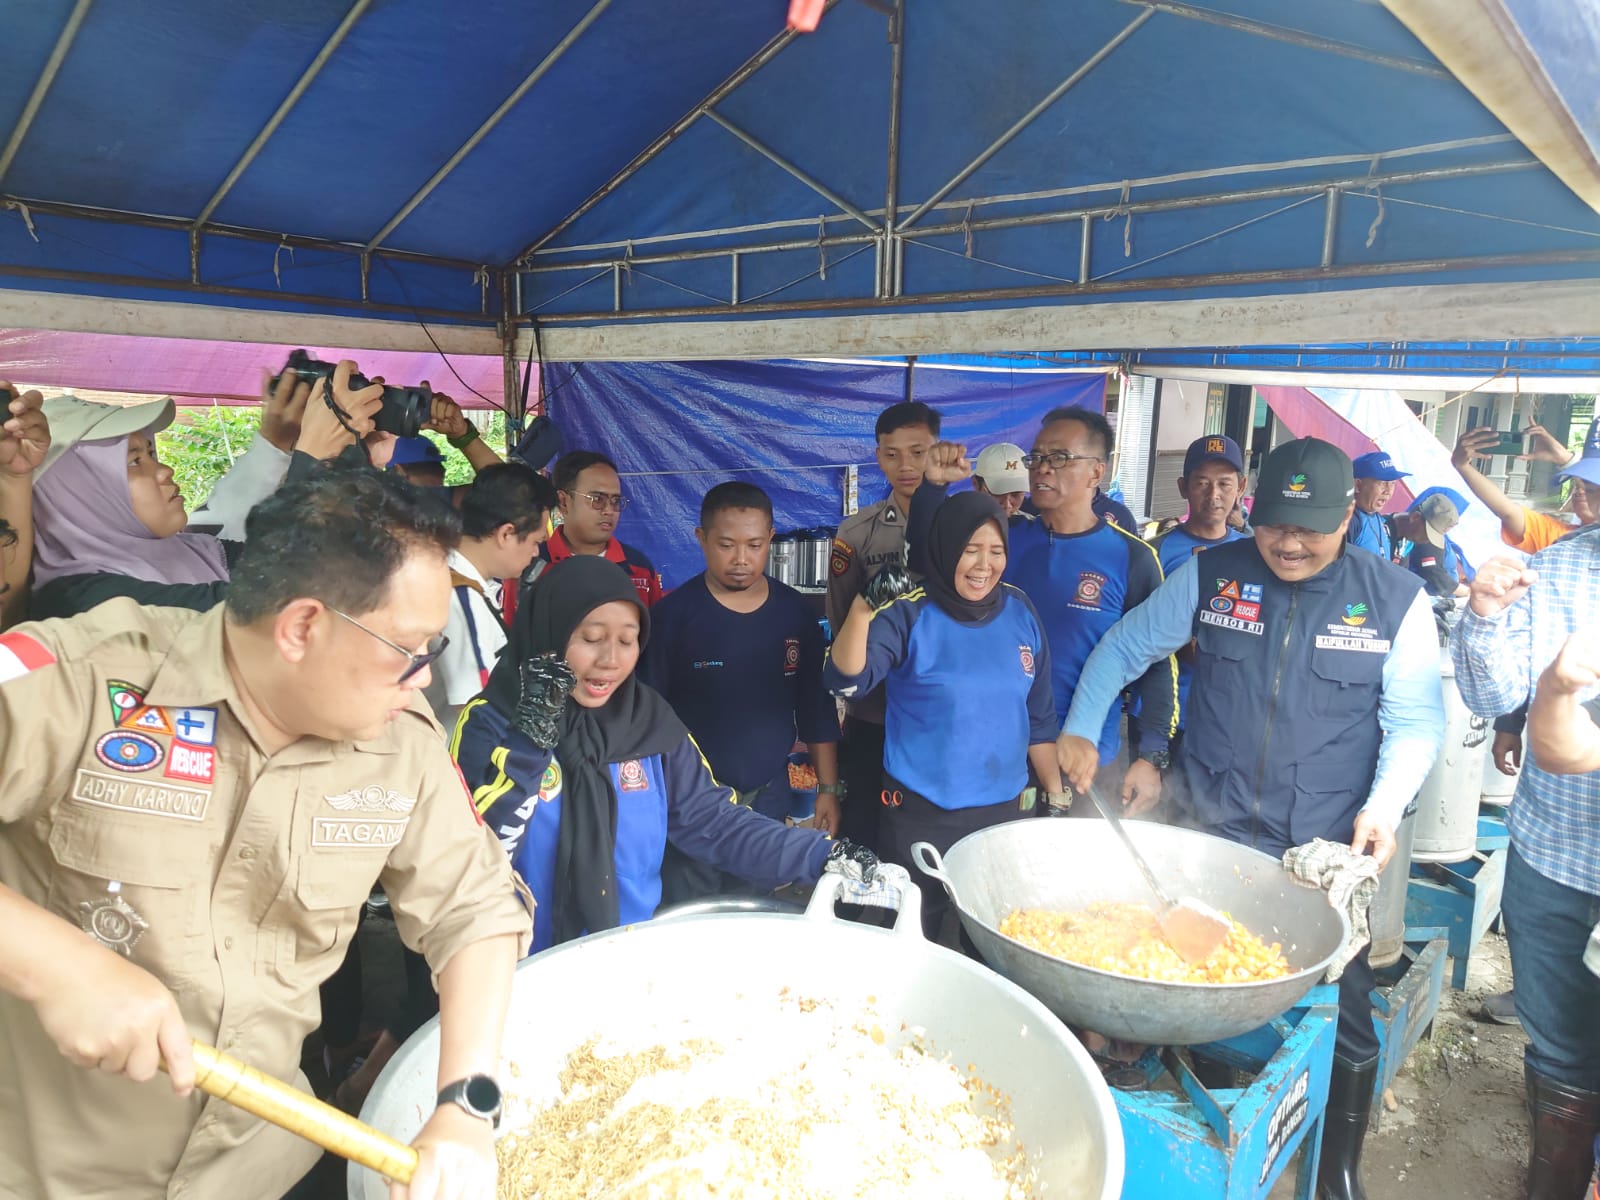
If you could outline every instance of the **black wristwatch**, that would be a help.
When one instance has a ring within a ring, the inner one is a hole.
[[[1171,755],[1169,750],[1141,752],[1136,757],[1152,764],[1158,771],[1165,772],[1171,767]]]
[[[494,1128],[498,1128],[502,1109],[502,1091],[495,1079],[485,1074],[475,1074],[447,1085],[438,1093],[437,1102],[440,1107],[452,1102],[472,1116],[489,1121]]]

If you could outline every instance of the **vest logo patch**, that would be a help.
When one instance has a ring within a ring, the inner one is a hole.
[[[1365,603],[1358,603],[1346,605],[1341,619],[1344,624],[1354,627],[1363,625],[1367,619],[1368,607]]]
[[[1244,620],[1259,622],[1260,618],[1260,604],[1241,600],[1234,605],[1234,614]]]
[[[1391,645],[1390,640],[1377,638],[1364,638],[1326,634],[1316,636],[1315,645],[1317,649],[1326,649],[1378,653],[1387,654]]]
[[[1104,575],[1097,572],[1080,572],[1075,594],[1075,603],[1096,608],[1100,607],[1105,586],[1108,581]]]
[[[1235,581],[1218,580],[1219,596],[1234,600],[1241,599],[1240,585]]]
[[[1307,474],[1297,473],[1289,477],[1283,492],[1284,498],[1301,498],[1307,496],[1308,482]]]
[[[107,693],[113,722],[120,725],[126,717],[138,710],[143,704],[144,691],[128,683],[114,680],[107,683]]]
[[[1019,648],[1019,656],[1023,672],[1030,680],[1035,674],[1035,659],[1032,647],[1022,644]]]
[[[786,677],[794,677],[797,673],[800,657],[800,643],[798,638],[786,638],[785,642],[784,673]]]
[[[641,762],[637,760],[627,760],[619,765],[618,770],[621,790],[629,792],[649,790],[649,782]]]
[[[324,796],[325,802],[332,808],[340,812],[389,813],[409,814],[417,804],[416,798],[406,796],[394,790],[376,784],[338,794]]]
[[[1232,613],[1234,609],[1234,601],[1220,594],[1209,601],[1209,606],[1213,612],[1224,614]]]
[[[127,713],[117,721],[120,728],[134,730],[145,733],[173,737],[174,731],[165,709],[156,706],[140,705]]]

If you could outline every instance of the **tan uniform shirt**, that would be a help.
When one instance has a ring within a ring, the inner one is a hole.
[[[905,562],[906,519],[893,505],[889,498],[861,510],[849,518],[838,528],[832,550],[826,600],[826,612],[830,628],[836,637],[854,600],[874,574],[889,561]],[[880,687],[867,695],[846,704],[848,715],[882,725],[885,719],[884,690]]]
[[[21,625],[5,636],[39,666],[0,673],[0,881],[77,927],[109,899],[110,882],[144,925],[129,955],[173,990],[192,1034],[279,1078],[306,1086],[298,1071],[302,1040],[319,1022],[318,987],[340,964],[372,885],[382,881],[404,941],[424,953],[436,973],[465,945],[496,935],[517,934],[526,950],[531,922],[506,856],[476,817],[436,724],[419,709],[400,715],[377,740],[351,745],[304,738],[268,757],[251,736],[222,654],[223,608],[200,614],[115,600],[75,619]],[[319,1157],[315,1147],[201,1093],[180,1101],[162,1077],[143,1085],[72,1065],[59,1055],[28,1004],[0,994],[0,1195],[25,1200],[277,1198]]]

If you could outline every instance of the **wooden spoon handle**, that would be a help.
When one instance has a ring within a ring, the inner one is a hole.
[[[404,1184],[410,1183],[418,1161],[417,1151],[311,1095],[263,1073],[205,1043],[194,1041],[192,1047],[196,1070],[196,1085],[208,1094],[255,1115],[344,1158],[374,1170],[390,1180]]]

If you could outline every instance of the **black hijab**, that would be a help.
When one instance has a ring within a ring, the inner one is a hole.
[[[664,700],[630,673],[601,708],[585,708],[567,696],[560,716],[555,751],[564,779],[553,894],[553,929],[556,942],[615,927],[619,921],[615,865],[618,803],[608,764],[646,758],[669,751],[683,741],[687,731]],[[523,664],[544,653],[563,658],[573,633],[595,608],[619,600],[639,607],[641,651],[649,633],[649,617],[624,569],[599,556],[577,555],[551,567],[538,580],[527,603],[518,609],[509,644],[492,673],[483,696],[515,725],[524,687]]]
[[[923,583],[929,597],[939,608],[958,622],[977,623],[988,619],[998,612],[1003,601],[1003,590],[998,582],[982,600],[970,601],[956,591],[954,579],[962,555],[977,530],[987,522],[993,522],[998,528],[1003,546],[1009,551],[1006,516],[999,505],[989,495],[968,491],[951,496],[940,505],[928,527],[926,557],[929,569]]]

